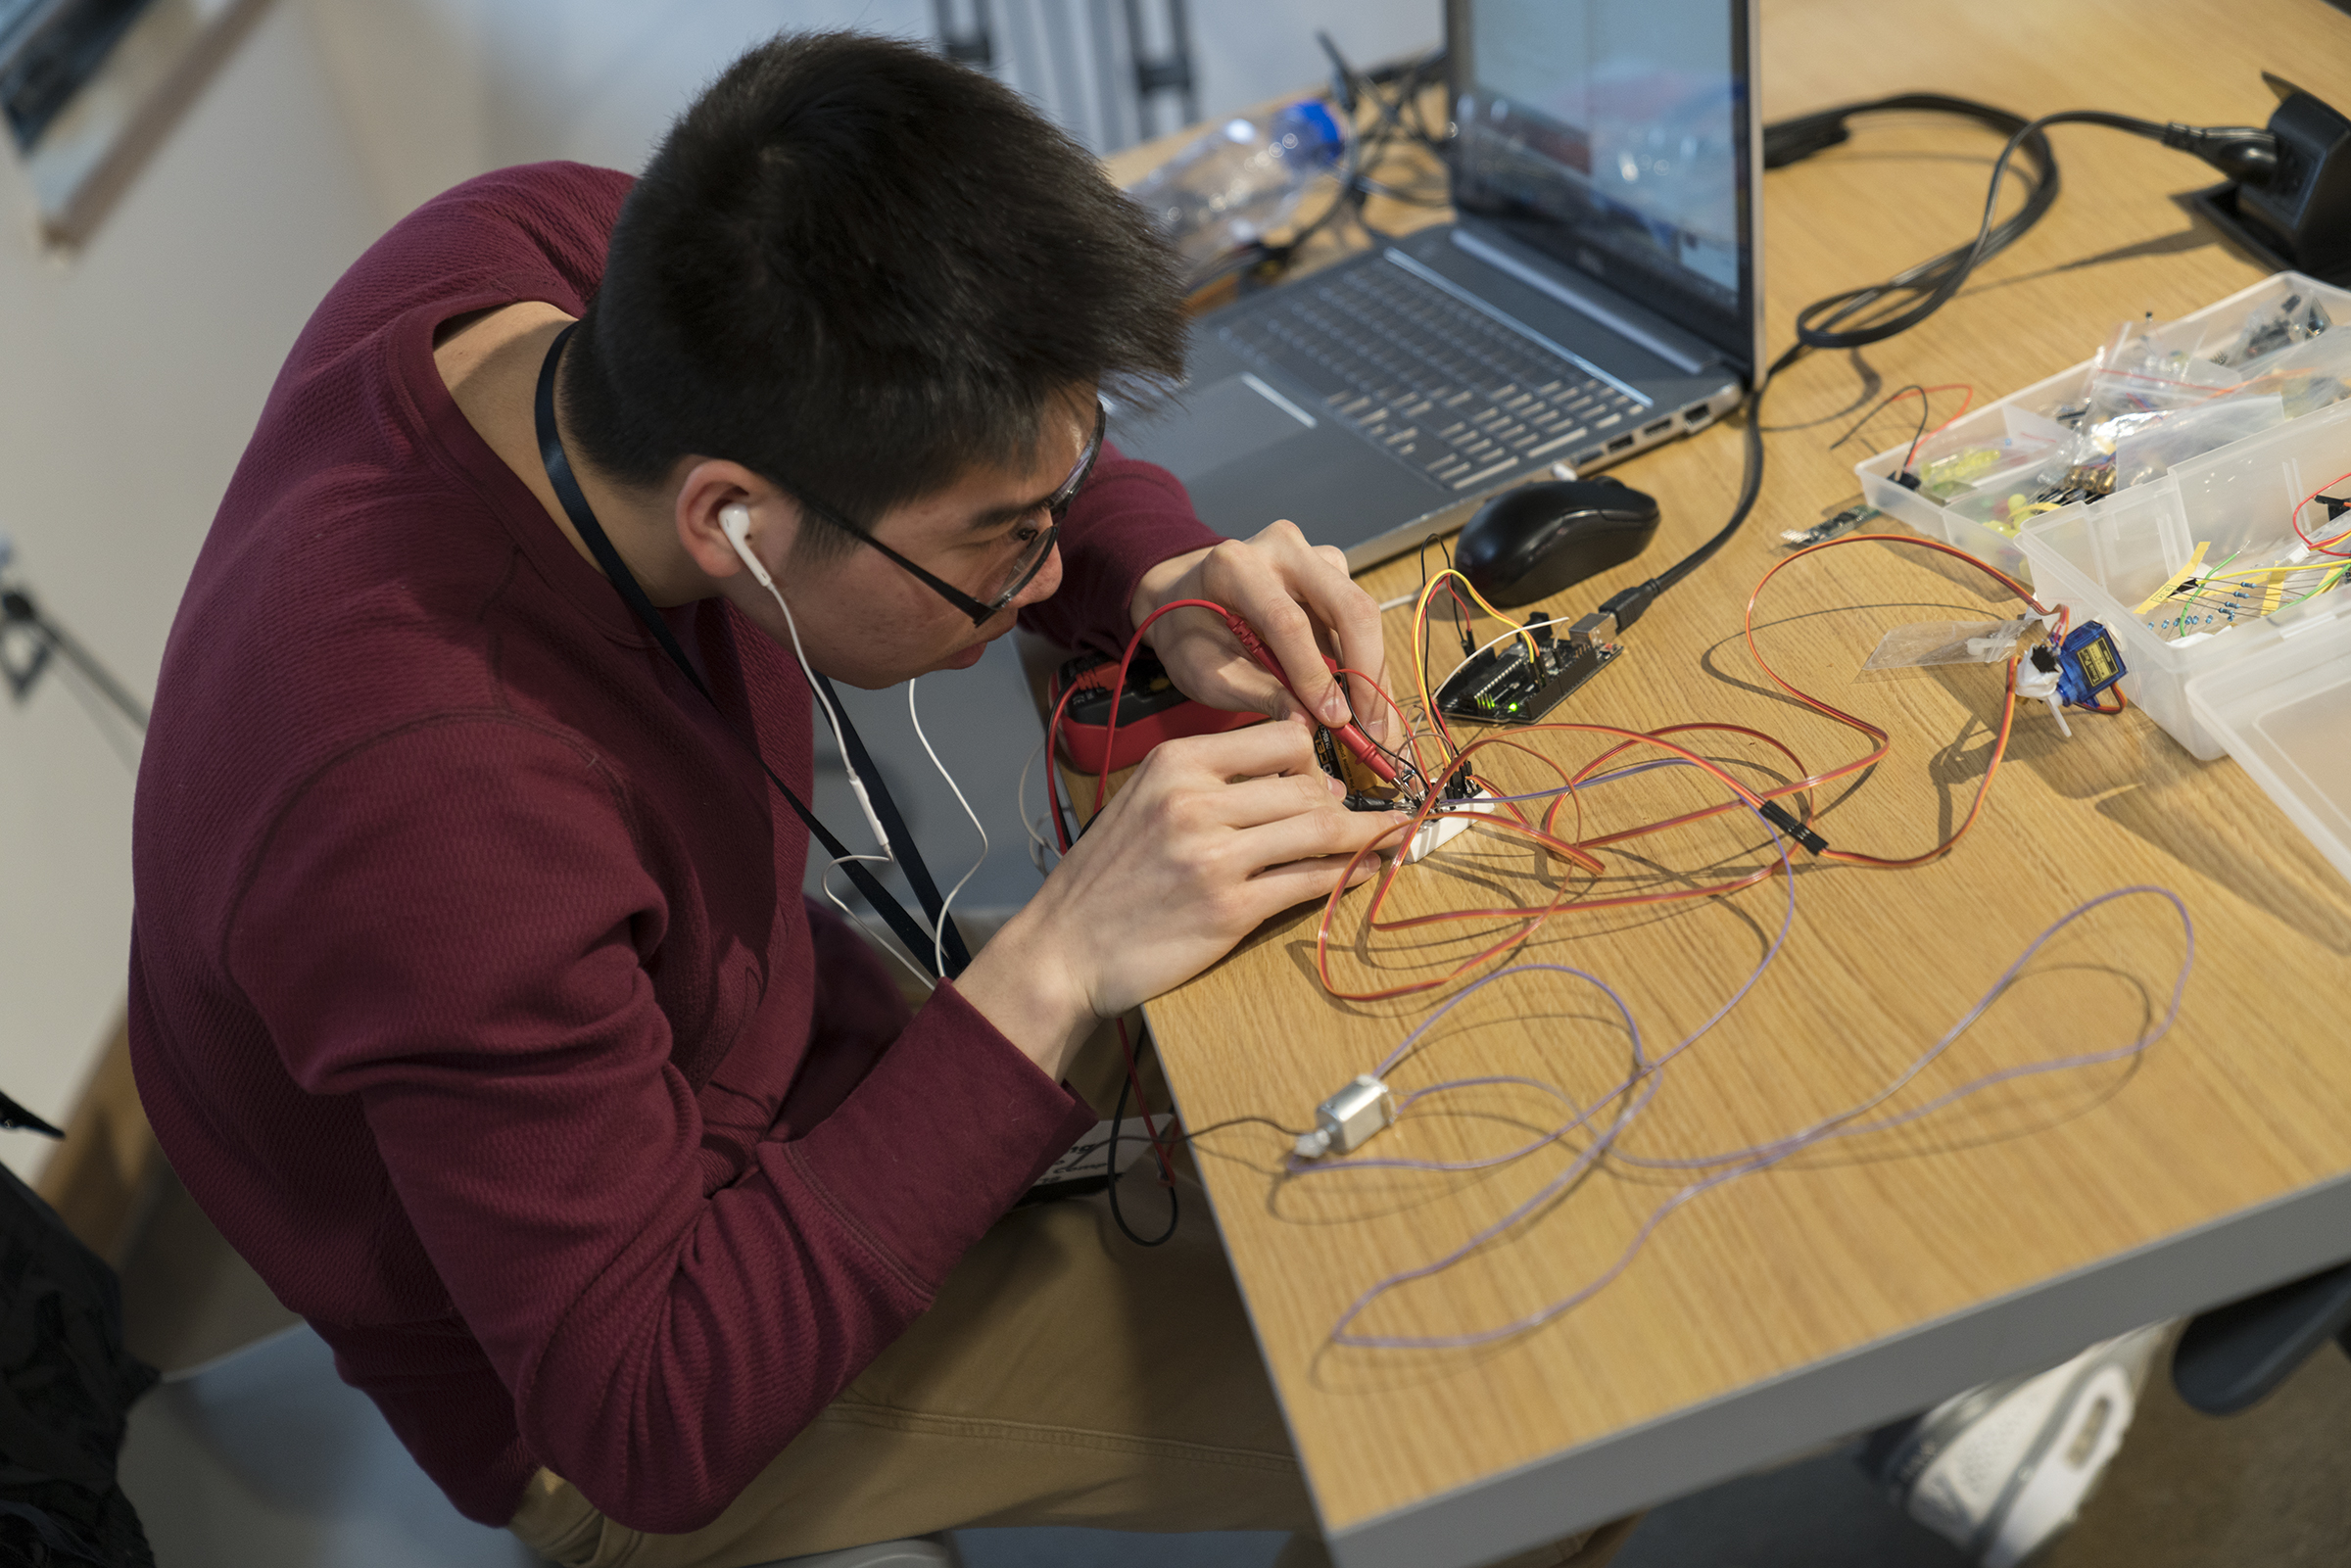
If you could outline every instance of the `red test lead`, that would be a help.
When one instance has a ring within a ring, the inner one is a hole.
[[[1364,732],[1359,723],[1351,718],[1344,726],[1328,726],[1330,734],[1383,783],[1392,784],[1398,782],[1398,773],[1394,764]],[[1297,698],[1297,693],[1277,661],[1246,622],[1228,613],[1224,616],[1229,629],[1245,650]],[[1307,706],[1300,697],[1301,707]]]

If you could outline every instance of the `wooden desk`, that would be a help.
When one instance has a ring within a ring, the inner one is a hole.
[[[2201,766],[2141,716],[2076,720],[2071,741],[2025,712],[1984,819],[1952,856],[1909,873],[1799,864],[1795,934],[1749,1000],[1678,1064],[1624,1149],[1656,1158],[1751,1145],[1860,1100],[1942,1035],[2045,926],[2087,898],[2136,882],[2175,888],[2194,914],[2196,957],[2177,1026],[2137,1063],[2009,1082],[1900,1130],[1818,1151],[1707,1194],[1670,1218],[1615,1283],[1559,1321],[1475,1352],[1335,1349],[1333,1321],[1374,1280],[1443,1255],[1560,1169],[1561,1150],[1474,1176],[1389,1172],[1281,1179],[1279,1134],[1244,1124],[1200,1139],[1204,1179],[1336,1553],[1348,1568],[1481,1562],[1902,1413],[1989,1378],[2056,1362],[2092,1340],[2240,1295],[2351,1255],[2350,892],[2232,762]],[[2121,318],[2183,314],[2263,272],[2167,199],[2211,179],[2192,160],[2109,131],[2056,130],[2065,190],[2050,217],[1926,326],[1863,355],[1809,357],[1770,391],[1768,481],[1746,534],[1626,635],[1628,653],[1557,716],[1644,729],[1705,717],[1771,731],[1815,766],[1858,754],[1858,737],[1768,693],[1738,637],[1742,607],[1786,529],[1852,493],[1851,461],[1901,437],[1915,414],[1888,413],[1842,451],[1830,443],[1901,383],[1968,382],[1994,398],[2087,356]],[[2204,124],[2263,119],[2262,69],[2317,83],[2351,81],[2351,20],[2317,0],[2132,7],[2076,0],[2026,7],[1765,0],[1766,118],[1895,90],[1938,89],[2035,113],[2084,106]],[[1859,660],[1890,625],[1998,608],[1977,582],[1889,546],[1858,545],[1782,576],[1759,621],[1765,650],[1791,678],[1886,723],[1897,749],[1860,787],[1822,795],[1820,829],[1841,846],[1914,853],[1943,835],[1980,778],[2000,694],[1996,670],[1857,685]],[[1364,1006],[1331,1001],[1312,974],[1314,911],[1299,912],[1148,1012],[1188,1124],[1264,1115],[1296,1126],[1452,991]],[[1847,146],[1766,179],[1768,313],[1776,350],[1802,301],[1890,273],[1971,231],[1995,140],[1952,119],[1877,120]],[[2169,907],[2141,898],[2074,927],[1895,1108],[1906,1108],[1999,1067],[2128,1043],[2167,1003],[2183,941]],[[1621,990],[1655,1049],[1677,1040],[1730,995],[1779,927],[1785,881],[1717,899],[1555,921],[1514,957],[1589,968]],[[1441,1334],[1499,1322],[1562,1296],[1607,1263],[1677,1180],[1612,1162],[1482,1256],[1377,1307],[1365,1328]],[[1627,1042],[1593,991],[1508,981],[1460,1009],[1393,1078],[1402,1087],[1483,1072],[1524,1072],[1592,1096],[1622,1073]],[[1619,468],[1665,509],[1652,570],[1718,526],[1740,477],[1740,433],[1718,428]],[[1497,1092],[1473,1117],[1415,1116],[1367,1152],[1440,1160],[1510,1148],[1556,1106]],[[1464,907],[1530,880],[1528,851],[1479,844],[1409,878],[1391,913]],[[1760,833],[1746,817],[1647,844],[1668,869],[1757,855]],[[1440,973],[1467,947],[1441,937],[1370,942],[1380,974]],[[1593,810],[1630,814],[1696,793],[1674,774],[1647,775]],[[1638,573],[1593,581],[1549,607],[1579,614]],[[1365,574],[1377,598],[1414,585],[1402,561]],[[1390,615],[1390,670],[1410,671],[1404,614]],[[1335,945],[1352,953],[1365,894],[1355,893]]]

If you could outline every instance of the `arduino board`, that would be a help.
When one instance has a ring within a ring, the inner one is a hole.
[[[1446,718],[1488,724],[1524,725],[1536,723],[1621,653],[1621,644],[1572,631],[1563,640],[1555,636],[1550,621],[1540,615],[1530,620],[1525,635],[1477,652],[1456,669],[1439,688],[1434,700]]]

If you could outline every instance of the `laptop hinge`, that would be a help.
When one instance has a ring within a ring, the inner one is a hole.
[[[1694,374],[1703,370],[1708,361],[1630,319],[1602,301],[1573,288],[1555,275],[1524,261],[1484,237],[1457,225],[1449,235],[1453,243],[1466,254],[1596,320],[1622,337],[1645,348],[1686,374]]]

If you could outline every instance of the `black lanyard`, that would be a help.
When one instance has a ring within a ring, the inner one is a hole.
[[[542,459],[550,480],[571,522],[620,595],[684,675],[725,719],[716,697],[608,539],[576,482],[557,429],[554,410],[555,368],[575,322],[558,333],[544,360],[537,383],[535,415]],[[903,821],[827,678],[810,669],[840,721],[848,763],[865,783],[876,811],[924,908],[943,937],[947,978],[960,974],[970,962],[967,949]],[[926,971],[936,976],[933,938],[775,773],[748,738],[744,738],[771,783]]]

